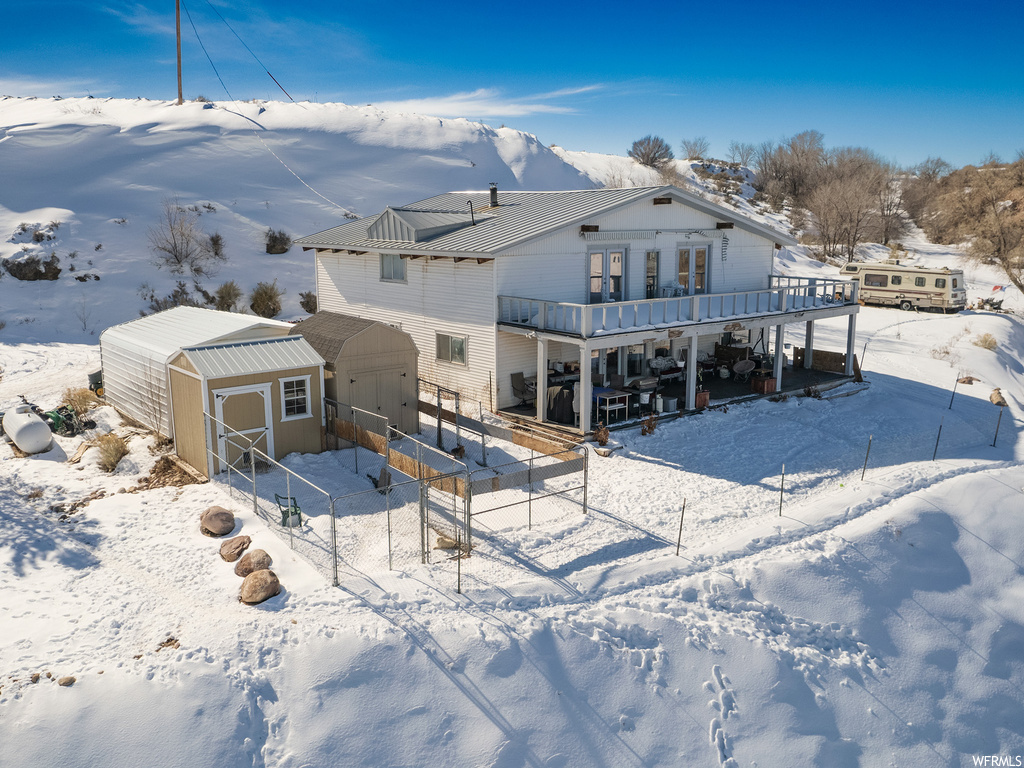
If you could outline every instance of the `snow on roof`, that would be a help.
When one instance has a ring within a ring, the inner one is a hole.
[[[531,239],[584,221],[588,218],[646,198],[672,196],[684,204],[719,219],[783,245],[797,245],[796,241],[787,233],[770,227],[674,186],[613,188],[551,192],[501,192],[498,207],[490,206],[490,191],[447,193],[405,206],[404,210],[439,211],[456,211],[472,205],[477,214],[476,225],[445,231],[428,241],[408,239],[379,239],[385,231],[396,233],[400,228],[385,227],[382,220],[403,209],[389,209],[383,213],[298,239],[296,243],[305,247],[340,248],[363,250],[397,250],[410,252],[495,254]]]
[[[179,306],[109,328],[101,333],[101,343],[126,345],[147,350],[154,356],[168,358],[182,348],[215,342],[225,337],[256,329],[280,329],[283,336],[291,327],[289,323],[253,316],[194,307]]]
[[[186,348],[182,350],[199,374],[207,378],[218,378],[324,365],[324,360],[302,336],[285,336],[279,338]]]

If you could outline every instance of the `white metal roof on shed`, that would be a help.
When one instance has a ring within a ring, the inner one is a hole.
[[[186,348],[183,352],[199,374],[207,378],[219,378],[325,365],[324,360],[302,336],[286,336],[280,338]]]
[[[183,347],[210,343],[251,330],[264,329],[280,330],[281,335],[287,334],[291,326],[287,323],[253,316],[194,307],[181,307],[173,308],[108,328],[101,335],[101,342],[148,350],[153,358],[166,360]]]

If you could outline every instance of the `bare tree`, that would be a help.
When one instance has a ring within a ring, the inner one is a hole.
[[[686,159],[697,160],[703,161],[707,159],[710,151],[710,143],[706,137],[701,136],[691,139],[683,138],[681,141],[681,146]]]
[[[843,148],[826,153],[817,169],[808,179],[813,181],[812,189],[804,192],[806,205],[813,217],[825,257],[837,257],[845,254],[848,261],[853,259],[857,246],[865,240],[868,232],[878,221],[878,201],[888,177],[880,160],[870,151],[859,148]]]
[[[670,146],[662,137],[648,135],[632,143],[633,144],[627,155],[637,162],[643,165],[659,170],[665,167],[674,157]]]
[[[757,148],[752,144],[733,141],[729,144],[728,153],[728,159],[733,162],[745,167],[749,167],[755,155]]]
[[[164,201],[162,214],[157,224],[148,231],[150,244],[156,255],[155,262],[158,267],[168,267],[173,274],[189,273],[194,276],[213,275],[215,262],[226,260],[222,250],[211,245],[211,238],[204,233],[199,223],[199,212],[181,206],[176,199],[168,199]]]

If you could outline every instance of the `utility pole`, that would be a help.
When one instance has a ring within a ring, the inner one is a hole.
[[[181,61],[180,4],[180,0],[175,0],[176,16],[176,32],[177,54],[177,63],[178,105],[183,105],[182,86]]]

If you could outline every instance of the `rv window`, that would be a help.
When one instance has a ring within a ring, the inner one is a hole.
[[[952,278],[952,287],[957,289],[958,285],[958,279],[956,278]]]
[[[923,287],[926,285],[926,281],[924,277],[915,277],[915,287]]]
[[[902,279],[901,275],[892,275],[891,278],[891,284],[895,286],[897,285],[901,285]]]
[[[864,285],[870,287],[887,287],[888,283],[888,276],[880,274],[871,274],[869,273],[864,275]]]
[[[850,272],[857,272],[859,268],[855,265],[848,265],[846,266],[845,267],[845,271]]]
[[[943,278],[937,278],[935,282],[935,286],[938,288],[945,288],[946,286],[946,280]]]

